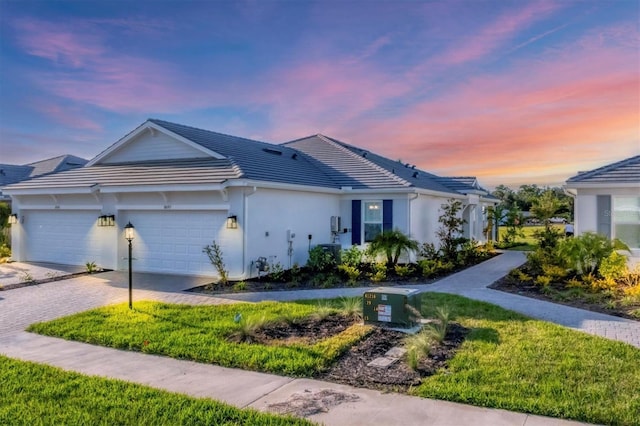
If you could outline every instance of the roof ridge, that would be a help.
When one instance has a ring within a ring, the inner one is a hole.
[[[268,145],[273,146],[281,146],[282,144],[273,143],[242,137],[214,131],[193,126],[186,125],[165,120],[150,118],[146,121],[150,121],[161,126],[163,125],[159,123],[168,123],[168,124],[182,127],[204,132],[218,135],[230,138]],[[290,150],[292,148],[286,147]]]
[[[404,179],[382,167],[363,157],[355,153],[341,144],[343,143],[339,141],[321,134],[317,134],[316,136],[324,141],[333,145],[353,158],[357,159],[367,165],[391,178],[405,186],[412,186],[412,184]],[[361,148],[354,147],[354,148],[361,149]]]

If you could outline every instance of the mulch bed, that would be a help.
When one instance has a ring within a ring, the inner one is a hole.
[[[466,336],[470,330],[457,323],[451,322],[445,340],[440,344],[434,344],[429,357],[422,360],[415,371],[409,368],[404,357],[388,367],[367,366],[372,360],[383,356],[391,348],[401,346],[407,334],[393,330],[375,327],[371,333],[344,353],[330,369],[318,375],[318,379],[354,386],[389,391],[405,391],[413,386],[419,385],[423,378],[433,374],[442,368],[446,368],[448,360],[453,357],[457,349],[464,341]],[[258,331],[256,340],[264,344],[280,344],[295,341],[303,341],[307,343],[313,343],[339,333],[355,323],[353,318],[342,315],[332,315],[323,319],[307,318],[303,321],[291,324],[281,323],[269,326]]]
[[[639,308],[639,306],[617,307],[605,307],[601,304],[578,298],[563,300],[548,294],[543,293],[542,286],[530,283],[523,283],[506,276],[490,285],[488,288],[506,292],[536,299],[564,305],[586,310],[638,321],[638,318],[627,313],[628,310]],[[559,288],[551,284],[552,288],[559,291],[565,290],[563,288]]]

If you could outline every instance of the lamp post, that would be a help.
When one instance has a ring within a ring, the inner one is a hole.
[[[134,238],[134,226],[129,221],[124,228],[125,234],[125,238],[128,242],[128,259],[129,281],[129,309],[132,309],[132,241]]]

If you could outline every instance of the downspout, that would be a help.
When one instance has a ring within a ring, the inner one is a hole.
[[[242,230],[243,234],[242,239],[242,265],[243,271],[240,280],[251,278],[251,271],[247,272],[246,263],[246,250],[248,246],[248,224],[247,199],[249,197],[257,192],[257,187],[254,185],[248,194],[246,190],[243,190],[243,225]]]

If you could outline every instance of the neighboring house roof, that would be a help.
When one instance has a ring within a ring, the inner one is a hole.
[[[88,160],[71,155],[60,156],[23,165],[0,164],[0,189],[5,186],[30,179],[84,166]],[[0,198],[2,194],[0,190]]]
[[[220,184],[226,180],[243,178],[251,180],[331,188],[372,189],[404,189],[417,188],[449,194],[464,194],[475,191],[482,191],[474,177],[456,177],[452,178],[437,176],[400,162],[389,159],[323,135],[316,135],[277,145],[228,135],[151,118],[137,129],[150,125],[186,142],[196,144],[223,159],[209,158],[170,160],[141,161],[126,163],[101,164],[103,158],[133,140],[127,136],[90,162],[90,166],[12,185],[11,190],[27,190],[41,188],[90,188],[96,185],[104,186]],[[131,132],[132,138],[138,133]]]
[[[596,184],[609,183],[613,184],[622,183],[640,183],[640,155],[632,157],[586,172],[581,172],[567,180],[567,184],[576,183],[598,183]]]

